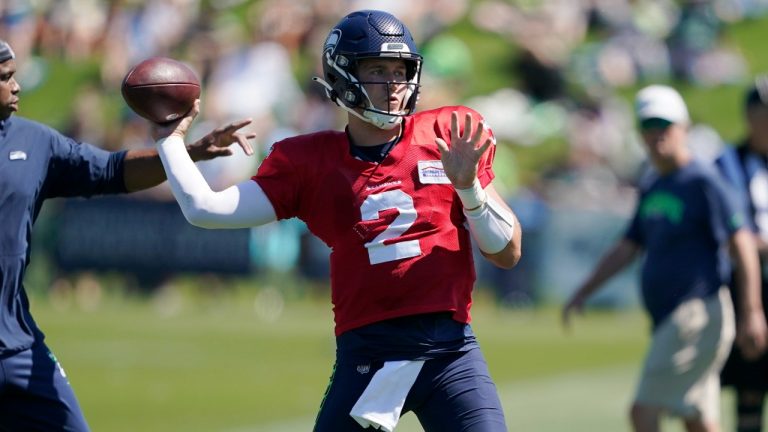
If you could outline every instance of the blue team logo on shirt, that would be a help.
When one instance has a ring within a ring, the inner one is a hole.
[[[648,195],[643,201],[641,205],[640,212],[641,216],[646,219],[654,217],[664,217],[674,224],[679,224],[682,219],[684,208],[684,203],[677,196],[664,192],[655,192]]]

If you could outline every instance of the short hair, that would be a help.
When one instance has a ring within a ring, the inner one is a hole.
[[[768,107],[768,75],[760,75],[755,78],[753,85],[747,92],[745,98],[745,105],[747,109],[758,105],[762,105]]]
[[[5,41],[0,39],[0,63],[10,60],[15,58],[15,54],[9,44]]]

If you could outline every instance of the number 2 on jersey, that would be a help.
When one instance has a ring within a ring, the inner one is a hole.
[[[401,190],[392,190],[369,195],[361,205],[362,221],[376,220],[380,218],[379,213],[384,210],[393,209],[398,210],[399,214],[386,229],[372,240],[364,245],[368,251],[370,264],[377,264],[421,255],[419,240],[403,241],[385,244],[386,240],[397,238],[410,228],[416,220],[417,214],[412,197]]]

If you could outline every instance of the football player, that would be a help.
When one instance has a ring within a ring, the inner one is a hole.
[[[344,131],[326,131],[289,138],[275,143],[253,178],[219,192],[212,191],[188,155],[183,138],[196,112],[169,128],[154,130],[157,144],[175,196],[188,220],[194,225],[211,228],[250,227],[297,216],[331,248],[331,294],[334,312],[337,355],[332,377],[315,424],[315,431],[356,431],[370,426],[392,431],[402,413],[413,411],[426,431],[507,431],[499,397],[470,324],[471,295],[475,278],[471,238],[485,257],[502,268],[514,267],[521,255],[521,230],[516,217],[492,185],[495,138],[479,113],[459,105],[416,113],[422,58],[407,27],[399,20],[386,12],[366,10],[348,14],[330,31],[322,51],[323,76],[316,78],[330,100],[348,112],[348,124]]]
[[[0,226],[3,230],[0,234],[0,431],[87,431],[88,427],[75,396],[62,368],[44,341],[44,336],[31,315],[28,298],[23,285],[24,274],[29,261],[33,225],[45,200],[51,198],[124,193],[146,189],[162,182],[165,176],[155,149],[108,152],[87,143],[81,143],[37,122],[13,115],[18,110],[21,88],[16,79],[17,64],[13,50],[6,42],[0,40]],[[253,152],[247,140],[250,136],[237,131],[251,121],[238,121],[216,130],[190,146],[194,160],[202,160],[231,154],[230,143],[237,141],[246,152]]]

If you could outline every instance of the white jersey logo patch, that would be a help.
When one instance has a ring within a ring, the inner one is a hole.
[[[11,151],[9,154],[9,160],[13,161],[14,160],[26,160],[27,158],[27,154],[23,151]]]
[[[418,171],[419,179],[422,184],[450,184],[450,181],[446,175],[441,160],[432,160],[430,161],[418,161]]]

